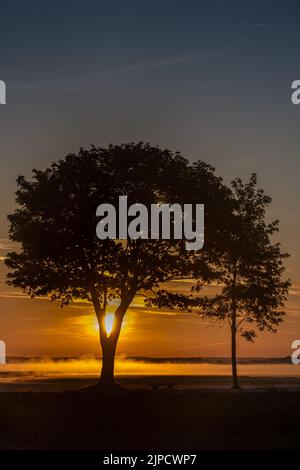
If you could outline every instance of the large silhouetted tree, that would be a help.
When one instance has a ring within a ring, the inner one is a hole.
[[[180,277],[190,276],[191,259],[196,253],[186,251],[182,240],[99,240],[96,236],[96,207],[102,203],[113,203],[117,208],[119,195],[128,195],[128,204],[139,202],[147,205],[165,203],[187,203],[196,202],[205,204],[206,238],[205,250],[212,250],[221,232],[219,226],[223,219],[225,202],[228,192],[221,180],[215,176],[213,168],[201,162],[191,165],[179,154],[140,143],[102,148],[92,147],[88,150],[81,149],[78,154],[71,154],[44,170],[33,170],[32,179],[26,180],[22,175],[17,179],[18,189],[16,194],[17,210],[9,216],[10,228],[10,238],[21,245],[20,251],[9,254],[5,262],[9,268],[8,281],[12,286],[20,287],[31,296],[48,296],[53,300],[59,300],[62,306],[67,305],[75,299],[86,299],[92,302],[99,323],[100,339],[102,350],[102,366],[100,384],[104,387],[114,387],[114,358],[124,316],[137,293],[150,291],[152,296],[163,282]],[[108,335],[104,325],[107,308],[112,299],[116,305],[112,332]],[[209,280],[211,273],[204,258],[202,263],[198,259],[198,274]]]

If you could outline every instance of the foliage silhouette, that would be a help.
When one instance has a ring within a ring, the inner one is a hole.
[[[10,224],[10,238],[21,244],[21,251],[8,254],[6,263],[9,268],[8,283],[13,286],[20,287],[31,296],[49,296],[53,300],[59,300],[64,307],[76,299],[84,299],[92,302],[99,324],[100,341],[102,350],[102,366],[100,383],[103,388],[114,388],[114,359],[124,317],[131,303],[137,294],[155,296],[163,282],[191,275],[191,268],[197,258],[198,276],[208,281],[212,276],[204,252],[213,250],[222,231],[219,227],[223,224],[224,206],[228,193],[220,178],[216,177],[212,167],[202,162],[191,164],[179,154],[141,143],[110,145],[106,148],[91,147],[87,150],[81,149],[78,154],[70,154],[45,170],[33,170],[32,179],[26,180],[22,175],[17,179],[18,187],[16,194],[17,210],[8,216]],[[117,206],[119,195],[128,195],[128,205],[138,202],[147,205],[161,203],[205,203],[206,239],[205,249],[198,253],[185,251],[184,240],[99,240],[96,236],[96,208],[101,203],[111,203]],[[115,307],[113,328],[109,337],[105,329],[105,316],[111,302]]]
[[[285,316],[284,307],[291,281],[282,278],[285,268],[283,262],[288,257],[287,253],[282,253],[280,244],[272,242],[271,237],[278,229],[278,219],[268,224],[265,219],[265,209],[271,202],[271,198],[265,195],[263,190],[256,188],[257,178],[254,173],[246,185],[239,179],[235,179],[232,183],[233,210],[230,227],[225,240],[213,262],[217,273],[216,279],[221,287],[221,292],[212,297],[203,297],[199,296],[196,302],[201,308],[200,315],[211,320],[225,321],[229,323],[231,334],[231,351],[233,388],[239,388],[237,369],[236,337],[238,332],[246,340],[252,342],[257,335],[257,331],[266,330],[274,334]],[[201,291],[202,281],[200,280],[194,289],[197,292]],[[251,325],[256,325],[256,330]]]
[[[189,296],[179,293],[168,292],[162,288],[155,297],[148,302],[161,308],[178,308],[182,310],[195,311],[201,317],[218,324],[229,323],[231,335],[231,355],[233,388],[239,388],[237,369],[236,337],[238,332],[246,340],[252,342],[257,335],[257,331],[266,330],[274,334],[285,316],[284,307],[289,288],[291,284],[290,280],[283,279],[283,274],[285,270],[284,261],[289,255],[281,252],[281,247],[279,243],[273,243],[271,238],[274,233],[278,231],[278,220],[268,223],[265,219],[267,206],[271,203],[271,198],[265,195],[263,190],[256,189],[257,178],[254,173],[246,185],[239,179],[232,181],[230,202],[225,203],[220,235],[214,238],[216,242],[212,249],[205,250],[201,258],[195,257],[191,266],[191,276],[197,280],[192,289],[193,294]],[[201,295],[201,289],[205,283],[209,284],[212,280],[219,286],[217,294],[209,297]],[[205,278],[202,274],[204,264],[209,275]],[[256,330],[252,328],[255,324]]]

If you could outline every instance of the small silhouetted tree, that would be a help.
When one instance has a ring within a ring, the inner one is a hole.
[[[220,232],[215,226],[222,220],[223,208],[228,192],[219,178],[215,177],[213,168],[201,162],[191,165],[179,154],[140,143],[82,150],[77,154],[71,154],[43,171],[33,170],[32,179],[26,180],[22,175],[17,179],[18,189],[16,194],[17,210],[9,216],[11,240],[20,243],[20,251],[8,254],[6,263],[9,268],[8,281],[10,285],[21,288],[31,296],[48,296],[53,300],[59,300],[62,306],[67,305],[76,299],[85,299],[92,302],[98,320],[102,353],[101,387],[114,387],[114,362],[117,344],[125,314],[137,293],[155,292],[163,282],[182,277],[189,277],[192,253],[185,251],[183,240],[99,240],[96,236],[96,207],[102,203],[111,203],[118,208],[118,198],[122,195],[128,196],[128,204],[139,202],[147,206],[151,204],[196,202],[204,203],[208,240],[219,238],[212,235]],[[116,305],[112,333],[108,335],[105,328],[105,319],[108,305],[113,300]],[[209,279],[211,274],[204,259],[197,273]],[[213,249],[208,241],[206,250]]]
[[[265,195],[263,190],[256,188],[257,180],[254,173],[248,183],[244,185],[241,180],[237,179],[232,182],[232,214],[227,232],[219,246],[219,251],[213,253],[217,256],[210,260],[215,270],[215,280],[217,279],[221,290],[213,297],[198,297],[193,305],[197,305],[201,307],[199,314],[203,317],[216,321],[225,322],[229,324],[231,335],[231,351],[233,388],[239,388],[237,369],[236,337],[239,332],[246,341],[253,342],[258,332],[265,330],[275,333],[285,314],[284,306],[291,281],[282,278],[285,269],[283,263],[288,254],[281,252],[280,243],[272,243],[271,236],[278,231],[278,221],[267,223],[265,219],[265,209],[271,203],[271,198]],[[201,279],[194,290],[199,293],[203,284]]]

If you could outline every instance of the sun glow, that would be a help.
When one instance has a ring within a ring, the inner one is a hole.
[[[107,337],[109,337],[112,331],[114,322],[114,313],[107,313],[104,320],[106,333],[107,333]]]

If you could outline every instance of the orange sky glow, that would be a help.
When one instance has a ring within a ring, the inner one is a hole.
[[[1,274],[0,295],[0,338],[6,342],[8,356],[69,356],[100,355],[97,321],[92,306],[86,302],[76,302],[62,309],[57,302],[53,303],[46,298],[30,299],[19,290],[8,287],[5,283],[6,268],[4,264],[5,252],[10,248],[10,241],[2,241],[0,265]],[[127,356],[187,357],[191,356],[212,357],[221,357],[230,355],[229,331],[227,326],[220,327],[211,325],[208,321],[202,320],[194,313],[162,310],[145,308],[142,296],[137,296],[126,315],[117,351],[119,356]],[[292,341],[300,338],[299,304],[300,300],[300,284],[294,284],[290,292],[286,310],[288,314],[276,335],[261,332],[254,345],[238,339],[238,352],[241,357],[277,357],[290,355]],[[190,288],[190,282],[177,281],[173,287],[177,290],[184,291]],[[111,314],[115,306],[110,306]]]

